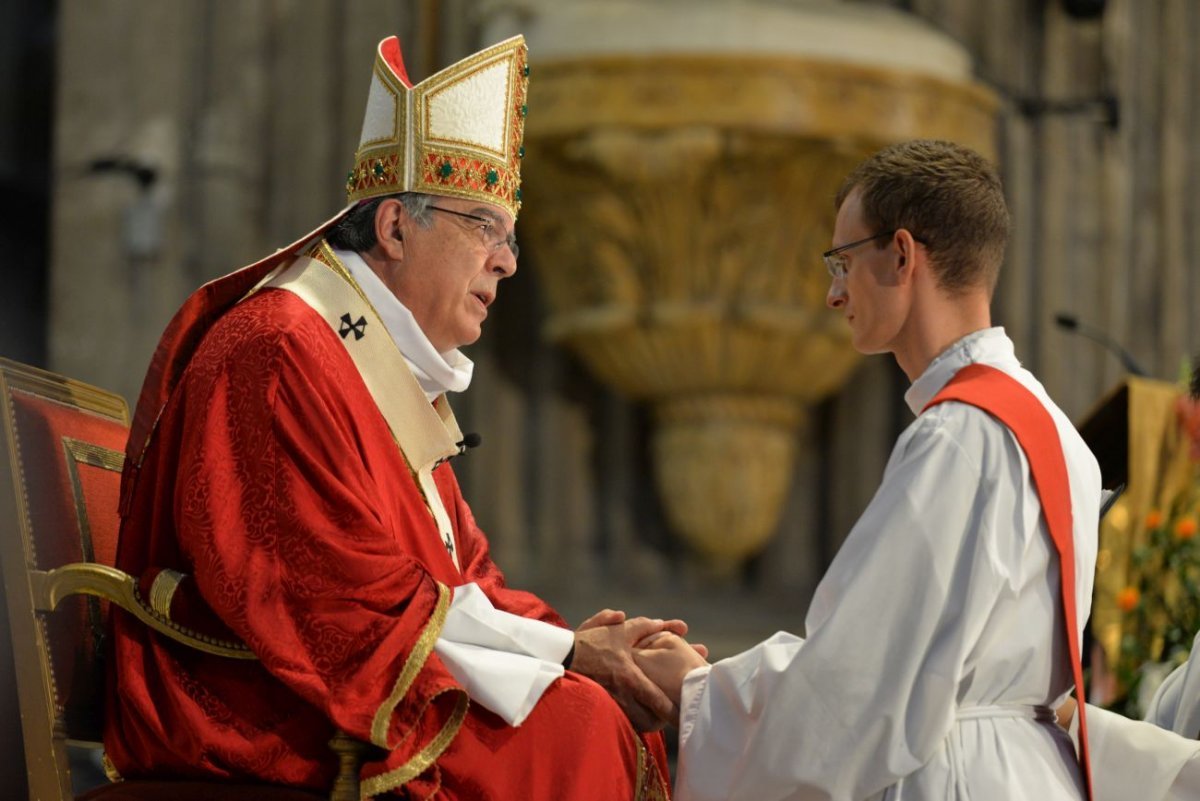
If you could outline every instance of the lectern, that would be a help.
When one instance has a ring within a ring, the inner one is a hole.
[[[1135,548],[1147,542],[1146,517],[1152,509],[1165,509],[1191,477],[1188,442],[1177,422],[1177,404],[1182,392],[1180,385],[1146,378],[1128,377],[1098,402],[1080,422],[1079,431],[1099,461],[1104,488],[1113,489],[1125,483],[1125,490],[1101,523],[1091,633],[1103,649],[1109,665],[1116,665],[1123,631],[1123,614],[1117,604],[1118,593],[1131,583],[1130,558]]]

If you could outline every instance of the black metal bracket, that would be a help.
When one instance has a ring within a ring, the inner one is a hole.
[[[88,170],[93,173],[104,173],[111,172],[129,174],[138,184],[140,189],[147,190],[154,184],[157,179],[158,168],[127,157],[107,157],[93,160],[89,165]]]
[[[1093,114],[1110,130],[1117,130],[1120,119],[1118,98],[1111,93],[1091,98],[1067,99],[1031,98],[1015,98],[1014,102],[1017,109],[1023,116],[1031,118],[1049,116]]]

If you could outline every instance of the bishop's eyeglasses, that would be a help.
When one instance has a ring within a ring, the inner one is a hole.
[[[519,247],[514,233],[506,233],[494,220],[481,216],[430,205],[428,209],[452,215],[479,223],[476,227],[472,225],[472,229],[477,231],[483,243],[491,253],[496,251],[503,245],[507,245],[515,260],[519,253]]]

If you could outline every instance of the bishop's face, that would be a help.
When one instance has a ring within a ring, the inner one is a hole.
[[[409,219],[403,223],[404,262],[394,273],[388,285],[409,310],[436,350],[442,353],[475,342],[480,336],[490,305],[496,300],[499,281],[515,274],[517,266],[515,253],[504,240],[512,234],[514,223],[512,216],[500,206],[457,198],[437,197],[430,212],[432,223],[426,228]]]
[[[905,323],[908,309],[905,294],[898,290],[897,271],[899,254],[894,244],[894,234],[886,236],[870,228],[863,220],[860,191],[856,188],[847,197],[838,211],[832,240],[834,248],[878,235],[877,239],[870,240],[843,252],[846,268],[844,276],[833,278],[827,296],[827,306],[842,313],[850,326],[852,346],[863,354],[894,352]]]

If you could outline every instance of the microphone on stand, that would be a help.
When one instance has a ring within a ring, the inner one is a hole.
[[[1055,315],[1055,323],[1063,330],[1074,332],[1099,344],[1107,350],[1118,357],[1127,372],[1133,375],[1144,377],[1148,374],[1136,361],[1130,353],[1100,330],[1082,323],[1074,316],[1066,313],[1059,313]]]

